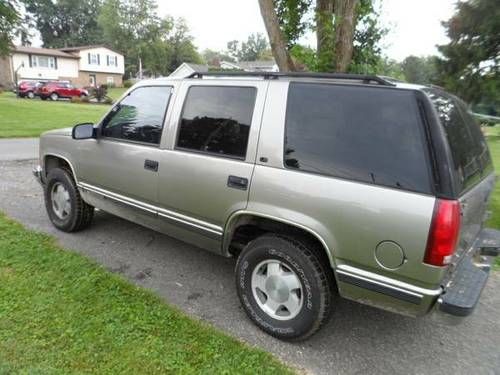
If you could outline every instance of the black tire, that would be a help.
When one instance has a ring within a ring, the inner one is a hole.
[[[236,267],[236,285],[239,298],[249,318],[260,328],[267,333],[282,340],[302,340],[308,338],[320,329],[328,320],[331,314],[331,308],[334,297],[335,299],[333,273],[329,264],[321,254],[310,246],[306,247],[306,242],[299,239],[273,234],[266,234],[250,242],[239,256]],[[303,289],[303,301],[301,309],[296,316],[288,320],[282,320],[276,319],[269,315],[259,306],[252,290],[251,282],[254,269],[267,260],[277,260],[294,272],[299,279]]]
[[[54,168],[48,173],[47,180],[44,190],[45,205],[50,220],[55,227],[65,232],[74,232],[82,230],[88,227],[92,222],[94,211],[94,207],[84,202],[81,197],[74,180],[70,171],[60,168]],[[59,218],[54,209],[51,197],[52,189],[56,183],[60,184],[69,192],[71,210],[68,216],[63,219]]]

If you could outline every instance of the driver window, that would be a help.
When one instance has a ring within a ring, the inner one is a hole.
[[[164,119],[171,92],[171,87],[159,86],[153,87],[140,87],[133,91],[116,106],[113,109],[103,122],[102,131],[102,136],[107,137],[158,145],[160,142]]]

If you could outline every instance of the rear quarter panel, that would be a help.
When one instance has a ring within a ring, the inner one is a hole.
[[[264,114],[258,149],[257,163],[252,181],[248,211],[257,212],[289,222],[302,225],[322,238],[327,247],[334,268],[340,265],[348,265],[389,277],[424,288],[433,288],[438,286],[444,275],[444,269],[425,265],[422,261],[424,256],[429,228],[434,208],[435,198],[431,196],[292,170],[284,168],[283,159],[284,129],[288,83],[279,81],[271,84]],[[378,264],[375,258],[375,249],[381,241],[394,241],[403,248],[406,260],[402,266],[395,270],[388,270]],[[264,156],[269,161],[265,164],[259,160]]]

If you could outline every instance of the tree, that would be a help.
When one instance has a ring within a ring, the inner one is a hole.
[[[280,28],[280,24],[274,6],[274,0],[259,0],[259,4],[262,17],[268,34],[273,55],[280,70],[286,72],[295,70],[295,66],[288,49],[288,43],[284,34]]]
[[[27,14],[27,21],[37,29],[41,35],[44,47],[57,48],[72,46],[93,44],[102,42],[102,34],[97,22],[97,16],[99,13],[101,5],[101,0],[23,0]]]
[[[428,84],[435,83],[437,78],[437,70],[436,65],[437,57],[434,56],[424,57],[411,56],[405,58],[401,64],[402,71],[406,81],[411,83],[422,84]]]
[[[197,63],[202,62],[194,46],[187,26],[184,20],[175,20],[170,17],[161,18],[157,16],[157,3],[153,0],[104,0],[98,19],[99,26],[102,30],[104,41],[111,47],[123,52],[125,56],[126,76],[134,76],[139,70],[139,60],[141,61],[145,72],[152,76],[167,75],[174,70],[183,62],[192,62]]]
[[[489,107],[497,108],[491,112],[499,113],[500,101],[500,8],[497,0],[471,0],[464,2],[457,2],[456,7],[456,12],[451,19],[443,23],[451,43],[438,47],[443,56],[438,62],[438,67],[440,84],[472,104],[489,103]]]
[[[241,42],[234,40],[227,43],[227,47],[229,55],[234,59],[240,61],[255,61],[259,59],[269,47],[267,39],[263,34],[259,33],[254,33],[248,36],[247,41]]]
[[[20,17],[17,8],[18,3],[14,1],[4,0],[0,0],[0,57],[8,55],[12,46],[12,40],[15,34],[18,30],[20,26]]]
[[[205,49],[202,53],[202,58],[205,63],[210,66],[219,67],[221,61],[224,61],[235,62],[235,61],[232,56],[231,56],[227,53],[223,51],[217,51],[209,49]]]
[[[359,72],[366,71],[368,64],[373,70],[381,60],[381,53],[379,42],[386,31],[379,26],[378,14],[371,0],[316,0],[314,7],[312,0],[275,0],[275,12],[278,18],[279,25],[288,42],[286,47],[296,55],[298,51],[307,51],[296,47],[297,42],[305,31],[312,28],[316,31],[317,46],[316,55],[316,63],[311,63],[309,54],[307,66],[311,69],[322,71],[348,71]]]

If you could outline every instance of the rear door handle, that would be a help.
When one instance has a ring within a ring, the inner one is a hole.
[[[158,171],[159,164],[158,161],[155,161],[146,159],[144,163],[144,169],[156,172]]]
[[[229,187],[238,189],[243,190],[247,190],[248,184],[248,179],[246,178],[235,176],[230,175],[228,178],[227,185]]]

